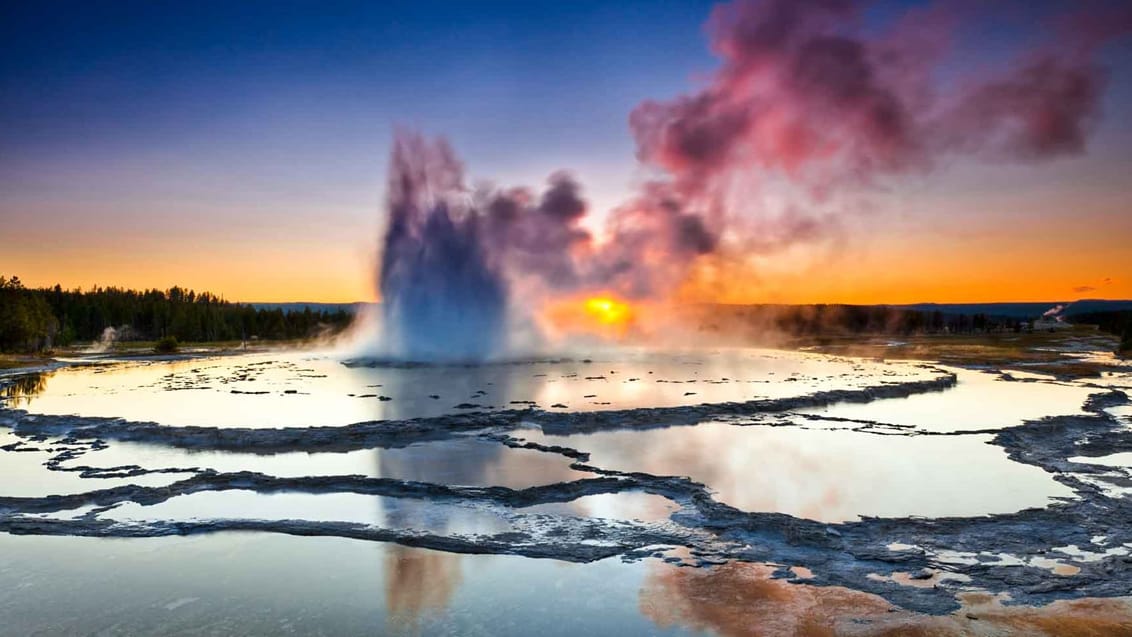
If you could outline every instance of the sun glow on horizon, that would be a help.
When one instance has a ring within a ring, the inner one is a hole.
[[[599,296],[585,299],[584,306],[586,313],[598,322],[607,325],[623,325],[632,319],[632,312],[629,305],[614,298],[606,296]]]
[[[620,340],[637,327],[637,309],[628,302],[614,295],[606,293],[600,293],[593,296],[562,298],[553,300],[545,306],[541,314],[540,323],[548,333],[558,335],[572,334],[597,336],[604,339]]]

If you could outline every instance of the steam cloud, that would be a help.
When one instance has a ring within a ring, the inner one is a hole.
[[[121,337],[130,335],[128,326],[122,326],[119,330],[111,326],[104,329],[98,341],[91,344],[85,351],[89,353],[104,353],[110,350],[113,346]]]
[[[1042,315],[1042,317],[1057,317],[1060,321],[1060,314],[1069,307],[1067,304],[1059,304],[1045,311]]]
[[[552,175],[541,194],[522,188],[469,190],[465,185],[462,165],[443,141],[431,142],[411,133],[398,133],[392,153],[387,226],[379,275],[386,353],[400,358],[478,360],[506,353],[510,334],[530,322],[532,308],[554,296],[605,291],[633,299],[663,297],[683,282],[700,262],[722,262],[822,238],[837,221],[829,206],[846,189],[871,187],[904,174],[927,171],[948,155],[965,155],[990,160],[1038,160],[1082,152],[1096,118],[1106,74],[1094,59],[1101,43],[1132,31],[1132,10],[1067,18],[1054,44],[1027,51],[998,73],[943,83],[938,79],[950,45],[950,33],[965,17],[942,6],[913,10],[883,34],[864,34],[857,4],[846,0],[743,0],[715,7],[707,24],[712,48],[722,63],[700,91],[670,100],[642,102],[628,117],[641,163],[654,174],[628,202],[610,212],[600,243],[579,223],[589,212],[580,184],[564,171]],[[792,189],[794,197],[770,222],[752,223],[752,217],[768,213],[743,204],[744,196],[773,180]]]

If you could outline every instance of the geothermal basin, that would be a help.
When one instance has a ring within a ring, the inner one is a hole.
[[[4,376],[0,416],[0,544],[8,558],[0,576],[0,611],[15,622],[10,634],[110,632],[251,632],[569,633],[746,634],[753,616],[772,634],[793,634],[807,625],[874,635],[914,624],[962,635],[974,625],[1012,630],[1047,617],[1128,627],[1132,540],[1127,386],[1132,377],[1124,367],[1086,379],[776,350],[724,348],[674,351],[607,349],[577,357],[462,365],[408,364],[306,351],[144,358],[80,357],[43,371]],[[74,604],[51,603],[42,590],[59,582],[74,588]]]

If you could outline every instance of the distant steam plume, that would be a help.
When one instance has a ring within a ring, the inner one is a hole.
[[[1059,304],[1045,311],[1042,315],[1044,317],[1058,317],[1062,312],[1068,308],[1068,304]]]
[[[119,330],[111,326],[105,328],[100,336],[99,340],[91,344],[85,351],[91,353],[104,353],[109,351],[114,345],[118,341],[124,336],[128,335],[130,331],[128,326],[122,326]]]
[[[579,223],[590,213],[580,186],[567,172],[554,173],[541,194],[522,188],[468,190],[461,165],[446,144],[400,132],[392,153],[386,233],[380,275],[386,354],[404,358],[479,360],[506,352],[514,331],[534,332],[540,307],[550,299],[604,293],[631,299],[664,299],[700,269],[728,270],[753,255],[767,255],[795,244],[823,240],[836,230],[847,191],[867,189],[903,175],[928,171],[946,156],[965,155],[987,160],[1038,160],[1081,152],[1096,118],[1106,75],[1095,59],[1099,45],[1132,29],[1132,12],[1116,10],[1105,20],[1069,16],[1053,44],[1026,51],[993,74],[940,81],[955,27],[967,17],[943,5],[911,11],[883,33],[865,32],[857,4],[846,0],[768,0],[717,5],[707,22],[711,45],[722,64],[699,91],[669,100],[643,102],[628,116],[639,159],[652,175],[627,202],[608,213],[605,231],[595,238]],[[760,195],[775,189],[778,203],[770,206]]]

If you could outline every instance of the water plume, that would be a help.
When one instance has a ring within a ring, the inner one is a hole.
[[[481,360],[499,348],[503,341],[506,315],[507,284],[483,243],[480,214],[465,204],[462,167],[446,143],[406,134],[398,136],[392,153],[389,185],[389,221],[385,236],[379,282],[381,296],[385,354],[397,358],[427,359]]]

